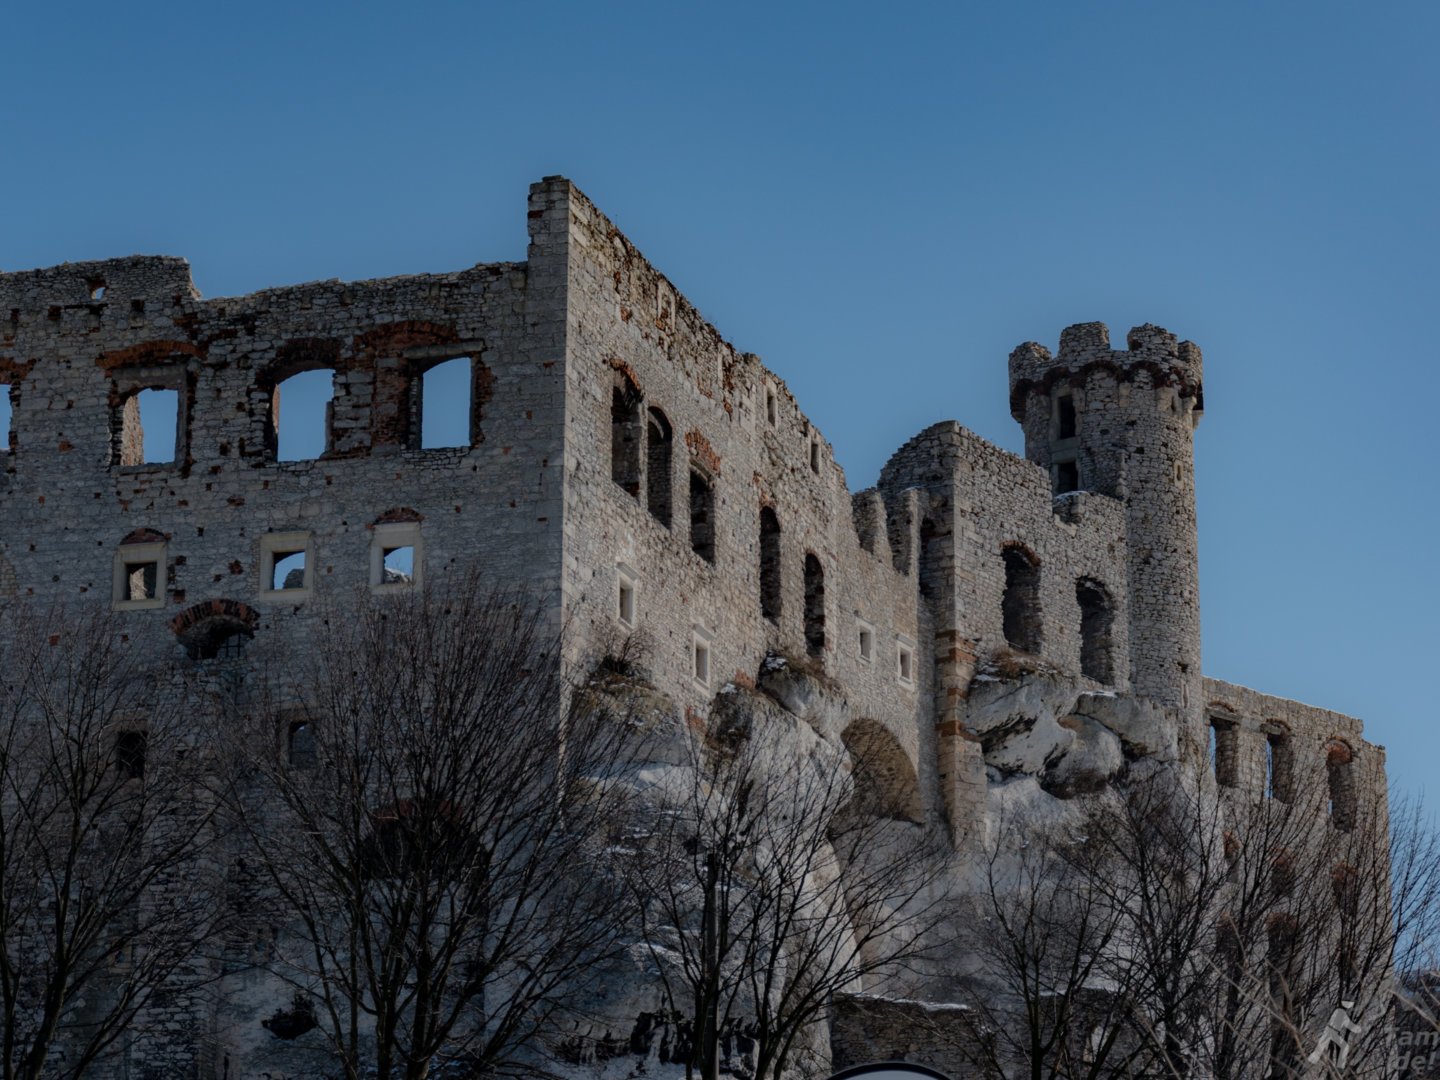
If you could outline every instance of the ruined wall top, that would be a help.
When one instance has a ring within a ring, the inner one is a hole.
[[[54,267],[16,272],[0,272],[0,308],[24,312],[61,305],[78,305],[119,300],[169,297],[198,300],[202,297],[192,280],[190,266],[185,259],[172,256],[137,256],[62,264]]]
[[[1010,399],[1012,416],[1023,421],[1026,400],[1032,391],[1048,392],[1055,383],[1081,380],[1090,370],[1105,369],[1124,379],[1141,370],[1149,372],[1155,385],[1174,385],[1185,396],[1202,401],[1203,360],[1200,348],[1191,341],[1179,341],[1173,333],[1149,323],[1131,329],[1126,336],[1126,350],[1112,350],[1108,327],[1102,322],[1074,324],[1061,332],[1058,356],[1037,342],[1025,342],[1012,351],[1009,358]]]

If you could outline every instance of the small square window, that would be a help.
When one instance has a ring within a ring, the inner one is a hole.
[[[422,550],[419,522],[397,522],[374,526],[371,548],[370,583],[373,589],[381,590],[409,588],[420,584],[422,576]]]
[[[267,533],[261,537],[261,592],[267,599],[301,600],[307,597],[312,586],[313,558],[311,533],[306,532]]]
[[[164,605],[166,546],[163,542],[121,545],[114,557],[112,593],[113,606],[118,610],[157,608]]]
[[[636,625],[637,607],[637,580],[632,570],[622,564],[617,567],[617,597],[616,616],[622,624],[632,628]]]
[[[128,779],[139,779],[144,777],[146,760],[147,736],[144,731],[120,731],[116,735],[114,746],[116,771],[122,777]]]
[[[872,626],[866,622],[860,621],[857,626],[858,651],[859,659],[865,663],[872,663],[874,648],[874,631]]]
[[[897,638],[897,660],[896,673],[900,682],[907,686],[913,685],[915,680],[915,649],[914,642],[904,638]]]

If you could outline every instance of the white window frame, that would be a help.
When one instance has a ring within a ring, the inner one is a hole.
[[[857,654],[860,661],[865,664],[873,664],[875,634],[873,625],[867,621],[857,617],[856,623],[857,637]]]
[[[616,563],[616,582],[615,605],[612,609],[618,622],[629,629],[634,629],[638,624],[638,603],[639,581],[638,576],[633,569],[623,563]],[[629,595],[629,617],[626,616],[625,597],[628,589]]]
[[[896,676],[901,685],[912,689],[916,682],[916,641],[904,635],[896,635]],[[904,672],[908,665],[909,671],[908,675]]]
[[[714,671],[714,656],[713,645],[715,634],[699,624],[692,628],[692,641],[690,657],[690,670],[692,679],[696,685],[708,690],[712,683]]]
[[[112,603],[114,610],[136,610],[155,609],[164,607],[167,581],[167,543],[163,541],[120,545],[116,550],[113,563],[112,594]],[[155,597],[141,599],[128,599],[128,577],[127,565],[154,563],[156,567]]]
[[[310,598],[313,592],[315,555],[313,533],[306,531],[264,533],[260,539],[261,552],[260,561],[260,595],[262,599],[284,601],[302,601]],[[300,588],[280,589],[274,588],[274,573],[277,557],[296,553],[304,553],[303,582]]]
[[[380,593],[409,590],[420,586],[423,580],[423,549],[420,522],[392,522],[373,526],[370,550],[370,586],[373,592]],[[384,583],[384,559],[385,551],[407,546],[413,548],[412,579],[409,583],[398,582]]]

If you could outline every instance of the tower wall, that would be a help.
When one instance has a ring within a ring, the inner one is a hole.
[[[1070,327],[1062,333],[1058,356],[1034,342],[1021,345],[1010,356],[1011,410],[1024,429],[1027,459],[1047,470],[1057,496],[1069,489],[1099,492],[1119,499],[1125,507],[1132,691],[1181,713],[1186,742],[1194,752],[1202,745],[1200,639],[1196,521],[1192,434],[1203,409],[1201,352],[1197,347],[1152,324],[1134,328],[1127,336],[1127,351],[1111,350],[1106,326],[1091,322]]]

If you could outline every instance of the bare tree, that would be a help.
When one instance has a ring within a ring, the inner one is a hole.
[[[881,989],[921,953],[945,911],[944,862],[938,833],[903,818],[902,811],[877,792],[858,790],[853,777],[865,769],[862,748],[844,749],[818,739],[804,723],[771,717],[740,726],[717,714],[691,744],[692,757],[668,803],[652,808],[651,830],[633,881],[645,936],[663,979],[672,1008],[692,1034],[686,1074],[713,1080],[720,1074],[726,1042],[734,1049],[732,1068],[775,1080],[802,1062],[836,992]]]
[[[473,575],[401,597],[366,598],[342,618],[332,617],[295,679],[278,682],[276,697],[241,725],[252,787],[240,794],[244,819],[277,922],[291,919],[271,967],[301,994],[315,997],[315,1017],[349,1077],[420,1079],[441,1067],[491,1075],[531,1067],[540,1038],[553,1030],[590,969],[614,947],[625,909],[615,898],[603,848],[622,799],[604,780],[628,754],[625,726],[618,718],[572,709],[560,667],[560,635],[538,602],[485,589]]]
[[[212,772],[197,745],[198,732],[183,706],[184,687],[143,659],[107,611],[21,608],[0,616],[0,822],[0,1075],[9,1080],[80,1076],[117,1047],[117,1042],[182,974],[191,981],[213,927],[216,893],[204,872],[215,802]]]

